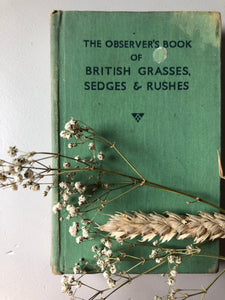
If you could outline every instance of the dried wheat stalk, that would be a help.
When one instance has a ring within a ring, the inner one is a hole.
[[[99,229],[110,233],[110,235],[118,240],[123,239],[132,239],[138,236],[142,236],[142,241],[149,241],[158,236],[162,242],[170,241],[174,237],[180,240],[191,237],[194,238],[194,243],[199,243],[205,241],[206,239],[210,240],[214,240],[218,238],[225,238],[225,215],[218,213],[211,214],[204,212],[200,212],[198,216],[192,215],[181,216],[170,212],[166,212],[167,216],[162,215],[155,213],[145,214],[141,212],[135,212],[134,216],[127,213],[118,213],[114,215],[111,215],[111,219],[105,224],[99,227]]]

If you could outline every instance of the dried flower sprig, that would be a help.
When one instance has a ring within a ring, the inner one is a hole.
[[[191,199],[188,203],[201,202],[225,213],[225,210],[197,196],[181,192],[147,180],[120,151],[115,143],[102,136],[89,126],[72,118],[66,124],[64,129],[59,135],[68,142],[68,149],[73,149],[86,144],[89,157],[74,156],[67,156],[61,153],[38,152],[20,153],[16,146],[10,147],[8,153],[13,161],[0,160],[0,189],[9,187],[13,190],[17,190],[19,186],[35,191],[40,190],[41,186],[45,184],[44,197],[52,189],[53,184],[46,182],[44,178],[54,177],[60,179],[58,187],[60,194],[59,201],[53,205],[53,213],[61,215],[62,209],[66,213],[69,235],[79,244],[88,240],[93,242],[90,250],[93,254],[94,262],[84,261],[76,262],[73,270],[75,274],[68,276],[64,275],[62,279],[62,292],[68,295],[73,299],[79,299],[76,294],[77,290],[85,286],[93,290],[93,295],[90,300],[100,297],[104,300],[108,298],[120,288],[143,275],[151,272],[164,264],[169,264],[168,278],[167,283],[170,288],[166,299],[176,299],[179,290],[174,288],[178,268],[184,257],[201,256],[214,256],[202,253],[198,245],[189,245],[183,249],[177,249],[163,248],[161,244],[175,237],[182,239],[193,237],[195,243],[201,243],[206,239],[213,240],[217,238],[224,238],[224,215],[217,213],[213,215],[201,212],[199,216],[188,215],[180,216],[170,212],[165,216],[154,213],[147,215],[143,213],[137,213],[133,215],[120,213],[112,217],[110,221],[96,229],[96,217],[103,212],[108,204],[143,186],[181,195]],[[103,168],[108,155],[98,146],[104,146],[105,149],[114,151],[123,159],[133,172],[135,176],[121,173]],[[83,282],[83,277],[87,271],[86,267],[94,272],[101,272],[106,280],[107,288],[99,290]],[[145,257],[137,257],[132,254],[131,250],[137,247],[147,247],[149,254]],[[46,161],[59,158],[63,160],[61,168],[50,167]],[[131,243],[125,239],[133,238],[139,235],[142,236],[142,242]],[[131,262],[130,267],[119,272],[118,270],[127,261]],[[144,270],[138,275],[131,275],[140,265]],[[117,180],[109,182],[107,175],[116,175]],[[224,177],[219,156],[218,157],[220,176]],[[148,242],[158,235],[162,243],[156,240],[152,243]],[[185,299],[193,296],[185,293]],[[109,233],[115,238],[110,238]],[[149,266],[149,261],[154,264]],[[107,233],[100,231],[105,229]],[[199,293],[205,293],[202,289]],[[63,221],[62,215],[59,220]]]
[[[214,213],[214,215],[204,212],[200,212],[199,216],[188,214],[187,216],[183,216],[170,212],[166,212],[167,216],[155,213],[145,214],[141,212],[136,212],[132,215],[127,213],[119,213],[112,215],[106,224],[98,227],[101,231],[107,231],[110,235],[118,240],[125,239],[132,239],[138,236],[142,237],[141,241],[150,241],[156,237],[160,237],[161,242],[167,242],[176,237],[179,241],[188,238],[194,238],[194,243],[201,243],[207,240],[214,240],[220,238],[225,238],[225,215],[218,213]]]
[[[19,150],[15,147],[9,147],[8,154],[12,157],[12,161],[0,160],[0,188],[10,188],[15,191],[19,189],[17,188],[20,186],[26,189],[29,189],[33,191],[39,191],[44,177],[51,176],[51,172],[52,170],[50,166],[45,164],[44,161],[53,157],[53,155],[46,156],[42,157],[39,152],[30,152],[23,154],[19,155]],[[43,184],[47,187],[43,193],[45,197],[51,189],[53,185],[45,182]]]

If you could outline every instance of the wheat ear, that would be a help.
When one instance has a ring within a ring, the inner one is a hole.
[[[109,217],[111,217],[106,224],[98,227],[101,231],[109,232],[110,235],[118,240],[125,239],[132,239],[138,236],[142,236],[142,241],[150,241],[156,237],[160,237],[161,242],[169,241],[174,237],[180,240],[187,238],[194,238],[194,243],[204,242],[206,240],[214,240],[218,238],[225,238],[225,215],[218,213],[211,214],[204,212],[200,212],[199,215],[191,215],[189,214],[185,216],[178,215],[170,212],[166,212],[167,216],[155,213],[145,214],[141,212],[136,212],[132,215],[127,213],[118,213]]]

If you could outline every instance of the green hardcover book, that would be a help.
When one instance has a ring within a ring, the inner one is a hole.
[[[52,85],[53,151],[72,157],[79,155],[83,158],[87,155],[85,147],[67,148],[68,141],[59,137],[60,132],[71,118],[82,121],[114,143],[144,178],[161,185],[200,197],[219,206],[220,188],[217,163],[217,150],[220,150],[220,39],[221,29],[220,14],[216,12],[98,12],[54,11],[51,16],[51,61]],[[153,212],[162,213],[169,211],[181,214],[198,214],[199,210],[213,213],[215,209],[199,202],[189,205],[185,204],[190,198],[143,186],[133,191],[111,203],[104,208],[101,215],[94,220],[98,224],[103,224],[108,218],[108,213],[141,211],[147,213]],[[90,265],[96,263],[90,248],[94,242],[76,243],[75,239],[69,232],[69,228],[77,217],[66,220],[66,212],[62,210],[57,214],[53,214],[52,268],[54,273],[72,273],[74,265],[81,257],[89,261]],[[181,265],[179,272],[195,273],[216,272],[218,265],[217,259],[199,257],[188,260]],[[106,158],[103,166],[108,170],[138,176],[119,155],[103,147]],[[141,257],[148,257],[152,250],[147,247],[139,247],[129,254]],[[210,242],[203,246],[206,250],[218,254],[219,248],[218,242]],[[184,247],[188,244],[193,243],[192,239],[181,241],[174,240],[170,243],[175,247]],[[60,192],[56,185],[53,194],[53,205],[60,201]],[[66,160],[61,158],[54,164],[60,168]],[[58,177],[58,183],[66,180],[63,174]],[[77,173],[76,181],[82,180],[82,176]],[[141,270],[137,267],[132,271],[137,274]],[[77,201],[76,194],[69,204]],[[154,270],[161,273],[164,267]],[[116,180],[113,174],[108,180]]]

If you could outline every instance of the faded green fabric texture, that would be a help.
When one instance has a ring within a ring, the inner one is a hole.
[[[53,127],[53,150],[71,156],[71,150],[66,147],[67,141],[58,139],[58,132],[64,128],[64,124],[73,117],[86,123],[110,140],[115,141],[118,147],[145,178],[162,185],[198,196],[219,205],[220,187],[217,163],[217,152],[220,148],[220,17],[218,13],[200,12],[151,12],[147,13],[125,12],[59,12],[51,15],[51,36]],[[187,206],[185,201],[190,200],[181,196],[143,187],[112,203],[106,210],[106,214],[121,211],[165,212],[170,211],[182,214],[189,213],[196,214],[200,211],[214,212],[211,207],[198,203]],[[73,221],[58,222],[58,217],[53,215],[53,226],[52,266],[56,273],[71,273],[75,262],[81,257],[94,261],[86,242],[78,246],[67,230]],[[190,259],[180,268],[180,272],[215,272],[217,268],[217,259]],[[118,156],[114,156],[111,162],[107,162],[107,167],[126,174],[135,175]],[[218,243],[211,243],[205,246],[209,251],[218,253]],[[150,249],[144,248],[137,255],[147,257],[151,253]],[[188,240],[183,242],[173,241],[172,245],[181,247],[192,242]],[[57,202],[58,194],[55,190],[53,202]],[[79,154],[74,150],[73,155],[82,155],[79,148]],[[163,268],[156,271],[161,273]]]

